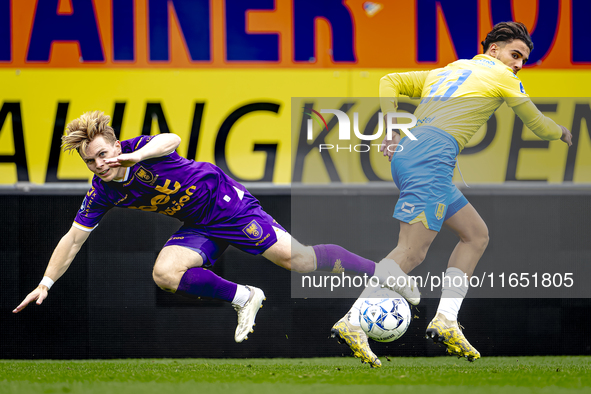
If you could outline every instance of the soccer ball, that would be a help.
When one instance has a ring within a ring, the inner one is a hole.
[[[396,293],[386,289],[371,295],[375,298],[365,298],[360,309],[360,325],[369,338],[381,342],[391,342],[399,338],[406,332],[411,320],[411,313],[410,308],[406,300]]]

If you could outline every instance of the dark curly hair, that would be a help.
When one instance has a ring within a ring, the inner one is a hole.
[[[534,47],[529,33],[524,24],[519,22],[500,22],[494,26],[492,30],[488,33],[485,40],[481,43],[483,47],[483,53],[486,53],[492,43],[501,42],[505,42],[509,43],[516,39],[523,41],[532,52]]]

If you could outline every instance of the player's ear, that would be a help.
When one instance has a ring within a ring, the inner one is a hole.
[[[121,154],[122,153],[120,141],[118,140],[116,140],[115,145],[116,151],[117,149],[118,154]]]
[[[496,56],[498,53],[499,49],[499,45],[496,43],[491,43],[489,48],[489,52],[491,57],[496,57]]]

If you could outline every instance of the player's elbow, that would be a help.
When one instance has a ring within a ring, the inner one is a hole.
[[[181,141],[181,137],[175,134],[170,133],[172,141],[172,142],[175,146],[175,149],[179,146]]]
[[[533,131],[536,136],[541,139],[546,141],[550,141],[558,139],[562,136],[562,133],[558,134],[557,130],[559,130],[559,128],[554,129],[545,124],[541,124],[537,125],[532,125],[527,127]]]
[[[171,153],[175,151],[178,147],[179,146],[181,141],[181,137],[175,134],[171,133],[169,133],[167,137],[168,139],[168,143],[167,150]]]
[[[157,145],[159,151],[159,155],[166,155],[170,154],[176,150],[180,144],[181,140],[181,137],[175,134],[171,133],[163,133],[165,134],[160,134],[155,137],[152,141],[158,141]]]

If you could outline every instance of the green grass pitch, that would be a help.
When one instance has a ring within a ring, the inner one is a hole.
[[[413,393],[454,393],[495,393],[560,393],[591,392],[591,357],[487,357],[472,363],[450,357],[420,358],[382,358],[383,368],[371,369],[352,357],[300,359],[142,359],[63,361],[40,360],[32,361],[0,360],[0,393],[26,394],[31,393],[123,393],[127,394],[176,393],[220,393],[229,394],[252,393],[277,393],[284,394],[308,392],[345,394],[350,393]]]

